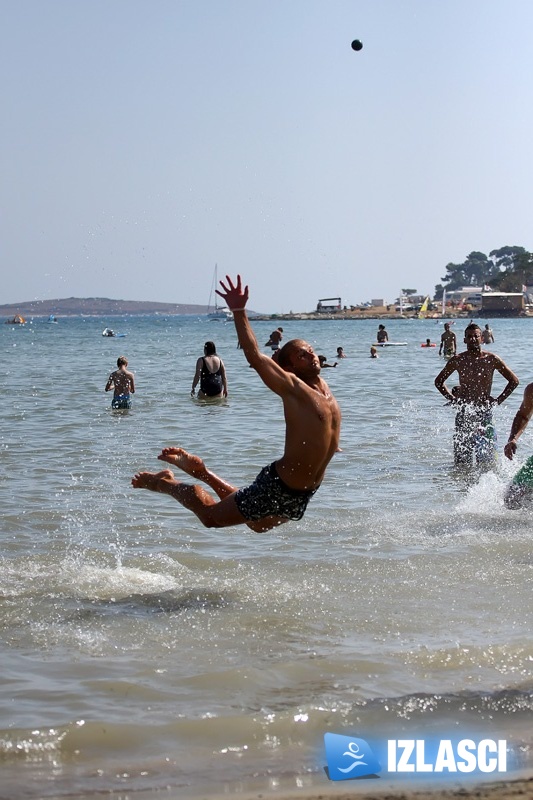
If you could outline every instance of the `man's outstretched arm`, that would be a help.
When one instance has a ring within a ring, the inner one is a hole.
[[[238,274],[235,286],[230,277],[226,275],[226,283],[219,281],[223,291],[215,290],[233,312],[234,322],[239,343],[249,364],[256,370],[263,381],[271,390],[281,395],[293,384],[293,379],[290,373],[285,372],[273,359],[261,353],[254,333],[247,316],[245,307],[248,300],[248,285],[243,288],[240,275]]]
[[[235,286],[230,277],[226,276],[227,287],[222,280],[220,284],[224,291],[222,292],[217,289],[216,292],[222,298],[233,313],[234,322],[240,344],[246,358],[252,367],[256,368],[258,358],[263,356],[260,352],[257,340],[249,322],[246,312],[246,305],[249,295],[248,286],[242,287],[241,278],[239,274]]]

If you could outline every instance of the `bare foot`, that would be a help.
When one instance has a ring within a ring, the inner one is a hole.
[[[132,479],[131,483],[134,488],[142,488],[157,492],[168,493],[169,489],[176,485],[174,475],[171,470],[163,470],[157,473],[145,472],[137,473]]]
[[[167,462],[180,469],[191,476],[200,479],[206,474],[206,469],[203,461],[200,457],[190,454],[182,448],[168,447],[163,449],[157,459]]]

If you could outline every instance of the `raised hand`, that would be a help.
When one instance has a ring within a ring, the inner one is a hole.
[[[248,300],[249,294],[248,286],[246,285],[242,290],[241,277],[242,276],[238,275],[236,285],[234,285],[230,277],[226,275],[226,280],[227,286],[221,279],[220,282],[223,291],[215,290],[218,295],[223,298],[229,308],[233,311],[244,309]]]

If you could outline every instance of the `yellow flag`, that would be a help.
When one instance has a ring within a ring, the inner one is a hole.
[[[427,312],[429,300],[429,296],[427,296],[424,301],[420,309],[418,316],[420,319],[424,318],[425,313]]]

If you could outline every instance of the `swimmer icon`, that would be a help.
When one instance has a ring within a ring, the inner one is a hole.
[[[366,762],[362,760],[364,757],[364,753],[361,752],[361,748],[355,741],[351,741],[348,745],[348,750],[343,753],[344,756],[348,756],[355,760],[348,767],[344,768],[338,768],[340,772],[345,773],[349,773],[354,769],[359,766],[367,766]]]
[[[324,739],[327,761],[327,772],[329,779],[335,781],[352,779],[378,774],[381,770],[381,766],[368,743],[363,739],[332,733],[325,733]]]

